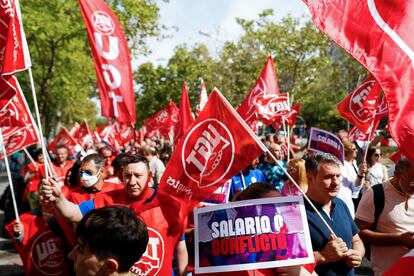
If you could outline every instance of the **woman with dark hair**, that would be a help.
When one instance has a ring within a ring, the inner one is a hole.
[[[369,182],[371,186],[385,182],[388,178],[388,174],[387,169],[384,165],[379,162],[381,157],[381,150],[378,148],[369,148],[368,150],[366,159],[368,167],[368,171],[366,177],[366,178]]]

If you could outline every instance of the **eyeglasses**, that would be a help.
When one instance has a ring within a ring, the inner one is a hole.
[[[380,157],[382,155],[380,154],[375,154],[376,157]]]
[[[88,170],[82,171],[84,170],[79,170],[79,174],[81,177],[85,174],[87,176],[92,176],[93,175],[92,171]]]

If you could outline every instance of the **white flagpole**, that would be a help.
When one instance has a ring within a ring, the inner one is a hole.
[[[262,148],[262,150],[271,156],[272,158],[279,166],[285,174],[298,189],[306,200],[322,221],[334,238],[338,237],[326,221],[319,212],[312,202],[306,195],[305,193],[282,165],[262,142],[241,117],[234,109],[221,93],[215,87],[215,89],[218,93],[218,94],[223,100],[223,101],[233,113],[234,115],[242,125],[244,125],[245,129],[250,133],[251,137],[255,139],[256,143]]]
[[[246,188],[245,180],[243,175],[242,171],[240,171],[241,181],[242,179],[243,190],[247,189]]]
[[[39,168],[36,162],[35,161],[32,157],[27,150],[26,146],[25,148],[24,146],[23,150],[30,161],[38,170]]]
[[[37,99],[33,77],[31,67],[28,68],[28,69],[31,87],[35,110],[37,120],[38,128],[38,132],[41,146],[43,155],[45,159],[48,157],[48,153],[46,149],[45,143],[43,137],[42,127],[41,124],[40,115],[38,107]],[[51,172],[48,170],[48,166],[45,166],[45,170],[46,180],[48,180],[48,178]]]
[[[2,149],[4,157],[6,168],[7,173],[10,187],[13,205],[16,219],[17,222],[20,222],[18,211],[18,209],[15,196],[13,183],[9,166],[7,154],[5,146],[5,141],[4,143],[2,132],[0,126],[0,142]]]

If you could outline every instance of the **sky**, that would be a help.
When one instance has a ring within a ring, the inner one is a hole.
[[[181,44],[193,45],[198,43],[202,43],[206,44],[213,55],[223,45],[223,41],[236,40],[241,34],[241,29],[236,22],[237,17],[245,19],[253,19],[258,18],[258,14],[265,9],[273,9],[277,20],[289,14],[298,17],[309,14],[305,4],[300,0],[169,0],[169,2],[165,2],[161,0],[155,0],[160,10],[160,23],[170,28],[162,33],[173,37],[159,41],[156,39],[148,39],[149,49],[153,52],[149,56],[140,58],[133,62],[134,67],[145,62],[150,61],[156,64],[166,64],[168,60],[172,55],[175,47]],[[209,34],[210,37],[200,34],[200,31]]]

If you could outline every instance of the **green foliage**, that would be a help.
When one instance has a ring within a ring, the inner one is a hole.
[[[205,46],[201,45],[190,47],[183,45],[175,49],[175,53],[165,67],[159,66],[155,68],[150,64],[143,64],[138,70],[136,78],[141,85],[137,102],[138,121],[147,117],[167,104],[168,100],[173,100],[178,104],[183,80],[187,80],[190,84],[189,93],[193,108],[195,108],[198,89],[198,77],[204,77],[209,90],[215,85],[221,91],[234,107],[238,106],[243,100],[254,84],[268,55],[273,55],[281,92],[288,92],[293,95],[295,102],[302,103],[301,115],[308,125],[334,130],[345,126],[346,122],[340,118],[335,105],[368,73],[361,65],[336,46],[323,34],[319,32],[308,18],[294,18],[289,15],[277,23],[274,19],[272,10],[264,10],[257,20],[236,19],[243,29],[243,34],[237,42],[225,42],[217,59],[213,59],[206,51]]]

